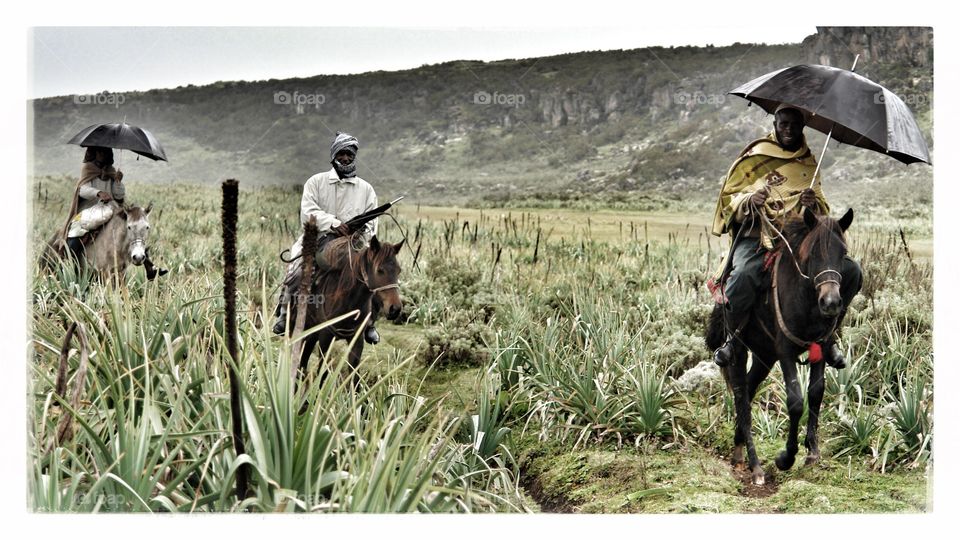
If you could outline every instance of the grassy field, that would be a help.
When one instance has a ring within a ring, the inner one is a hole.
[[[224,348],[219,188],[178,185],[129,185],[132,202],[153,201],[151,255],[173,272],[158,283],[146,282],[141,269],[129,269],[124,288],[100,285],[67,269],[33,275],[30,417],[30,507],[37,511],[597,512],[790,512],[924,512],[928,507],[932,421],[932,227],[929,208],[897,220],[878,210],[858,214],[850,231],[852,253],[863,265],[867,279],[847,318],[843,344],[851,364],[845,371],[828,370],[827,393],[821,418],[821,463],[778,473],[771,460],[784,444],[787,414],[779,370],[762,386],[754,406],[754,435],[771,483],[758,490],[729,465],[733,425],[731,400],[702,342],[703,329],[711,304],[703,282],[726,246],[705,232],[712,209],[680,213],[399,206],[395,214],[412,248],[401,255],[404,311],[399,324],[379,323],[384,342],[365,350],[360,391],[351,393],[338,375],[295,391],[288,377],[290,343],[268,332],[273,297],[284,267],[276,256],[297,236],[298,192],[274,189],[240,192],[238,300],[247,454],[237,457],[231,447]],[[33,202],[33,240],[44,238],[62,221],[71,182],[45,179]],[[60,402],[53,389],[67,323],[81,324],[87,345],[75,339],[69,357],[68,398]],[[232,490],[234,473],[244,463],[254,469],[251,495],[238,501]],[[396,243],[403,236],[396,222],[381,220],[380,237]],[[58,421],[71,410],[75,415],[72,433],[58,438]],[[337,345],[330,370],[343,376],[344,347]],[[310,404],[307,414],[296,414],[301,399]]]

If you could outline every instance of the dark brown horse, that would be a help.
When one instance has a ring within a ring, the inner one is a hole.
[[[382,243],[374,236],[367,247],[357,250],[353,249],[351,237],[341,237],[330,241],[324,248],[324,268],[315,274],[308,298],[304,328],[308,329],[336,317],[357,310],[361,311],[357,318],[350,317],[316,332],[305,338],[300,358],[300,377],[305,376],[310,356],[315,347],[319,346],[321,359],[335,339],[351,341],[361,328],[368,313],[374,319],[373,304],[376,295],[378,305],[385,310],[388,319],[393,320],[403,311],[399,292],[398,277],[402,269],[396,257],[404,241],[396,244]],[[363,337],[357,337],[349,353],[349,364],[353,371],[353,383],[355,388],[359,383],[358,368],[364,345]],[[297,321],[296,312],[299,298],[295,294],[291,306],[290,321]],[[294,290],[299,290],[299,284],[294,284]],[[294,332],[291,323],[289,333]]]
[[[773,265],[771,285],[764,295],[765,301],[756,302],[750,320],[736,345],[734,359],[721,371],[734,395],[736,421],[732,462],[738,468],[744,466],[745,448],[753,483],[761,486],[765,481],[764,472],[757,457],[752,436],[751,401],[778,359],[783,374],[786,388],[789,426],[786,448],[774,461],[781,471],[793,466],[798,449],[799,423],[804,409],[802,391],[798,378],[798,357],[814,343],[829,339],[840,325],[846,310],[843,297],[851,297],[848,287],[859,288],[859,284],[844,283],[840,272],[847,250],[844,234],[854,218],[852,208],[838,220],[803,211],[803,219],[789,220],[782,233],[790,249],[781,248]],[[817,434],[820,409],[824,392],[824,361],[810,361],[810,374],[807,394],[809,411],[805,444],[808,451],[806,461],[809,465],[819,459]],[[722,307],[716,305],[707,328],[706,345],[712,351],[722,345],[725,338]],[[752,352],[752,365],[747,372],[747,348]],[[845,291],[841,295],[841,282]]]

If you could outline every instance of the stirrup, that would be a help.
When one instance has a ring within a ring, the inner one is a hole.
[[[721,367],[727,367],[732,359],[733,357],[735,344],[733,335],[728,334],[726,340],[723,345],[715,350],[713,359],[715,364]]]
[[[824,360],[827,365],[839,370],[845,368],[846,366],[845,358],[841,350],[835,341],[828,347],[822,347],[824,354]]]
[[[368,326],[364,333],[364,339],[368,344],[375,345],[380,342],[380,338],[379,334],[374,326]]]
[[[154,267],[146,270],[147,280],[151,281],[158,277],[161,277],[169,273],[169,270],[164,268],[158,267]]]
[[[286,327],[287,311],[283,305],[284,304],[280,304],[275,311],[276,319],[272,327],[272,332],[276,335],[283,335],[286,331]]]

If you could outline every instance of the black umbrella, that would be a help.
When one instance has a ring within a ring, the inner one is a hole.
[[[157,139],[146,129],[124,123],[114,123],[110,124],[98,124],[87,127],[70,139],[67,144],[75,144],[85,147],[96,146],[117,149],[126,149],[151,159],[167,161],[165,152]]]
[[[894,93],[862,76],[853,72],[856,66],[856,59],[853,68],[847,70],[821,65],[801,65],[785,68],[759,77],[729,92],[759,105],[766,111],[772,113],[782,104],[803,110],[807,125],[828,135],[827,143],[831,137],[840,142],[886,154],[906,164],[917,162],[930,163],[929,151],[923,135],[907,105]],[[826,143],[818,164],[818,169],[826,149]]]
[[[351,232],[354,232],[358,230],[370,221],[384,214],[395,204],[405,197],[401,196],[396,199],[354,217],[347,221],[346,224]]]

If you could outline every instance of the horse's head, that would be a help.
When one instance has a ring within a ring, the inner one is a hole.
[[[842,276],[839,270],[843,265],[843,260],[847,253],[847,248],[844,233],[853,221],[853,210],[849,209],[838,221],[826,216],[819,216],[805,209],[803,213],[803,221],[807,232],[798,248],[798,259],[801,271],[812,280],[817,293],[818,305],[821,314],[826,317],[836,317],[843,308],[840,287]]]
[[[130,260],[134,265],[139,266],[143,264],[146,258],[147,239],[150,227],[148,217],[152,209],[152,202],[145,208],[127,205],[123,206],[122,215],[126,221],[126,230],[127,250]]]
[[[399,315],[402,309],[402,303],[399,293],[398,277],[401,271],[400,265],[397,259],[397,255],[405,240],[396,244],[382,243],[375,236],[371,238],[369,247],[365,252],[363,262],[366,274],[366,285],[373,292],[378,295],[387,314],[388,319],[393,320]]]

